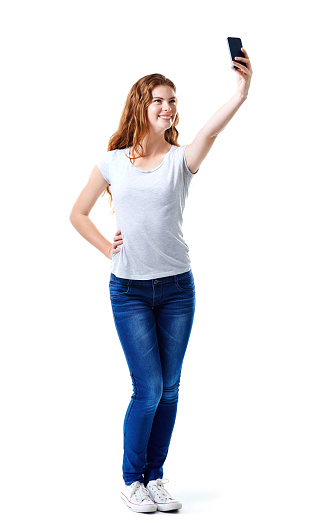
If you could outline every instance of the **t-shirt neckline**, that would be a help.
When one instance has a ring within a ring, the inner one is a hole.
[[[159,165],[153,169],[144,170],[137,167],[132,164],[129,158],[126,158],[132,168],[144,173],[152,172],[155,171],[161,167],[172,150],[173,148],[177,148],[176,147],[175,145],[171,145],[171,147],[164,157],[160,165]],[[129,154],[130,149],[128,146],[126,149],[128,156]]]

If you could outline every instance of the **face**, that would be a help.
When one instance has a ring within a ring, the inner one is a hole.
[[[161,85],[156,87],[152,91],[152,101],[148,107],[147,114],[150,127],[156,132],[163,132],[171,127],[175,119],[177,111],[177,101],[175,93],[173,89],[166,85]]]

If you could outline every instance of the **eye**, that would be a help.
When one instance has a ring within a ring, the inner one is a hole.
[[[153,102],[161,102],[161,100],[159,99],[154,99]],[[176,103],[176,99],[174,99],[169,102],[173,103]]]

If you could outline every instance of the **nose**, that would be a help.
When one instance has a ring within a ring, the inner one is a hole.
[[[167,112],[169,111],[170,113],[170,106],[168,102],[165,102],[164,106],[164,110]]]

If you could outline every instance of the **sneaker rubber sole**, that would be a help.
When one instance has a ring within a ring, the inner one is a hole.
[[[140,505],[132,503],[124,494],[125,493],[121,493],[121,498],[125,503],[132,511],[140,513],[141,512],[148,513],[157,511],[157,507],[156,504],[148,504]]]
[[[156,503],[158,511],[163,511],[163,512],[181,509],[182,507],[182,503],[177,501],[175,502],[170,503],[166,503],[160,504],[161,503]]]

